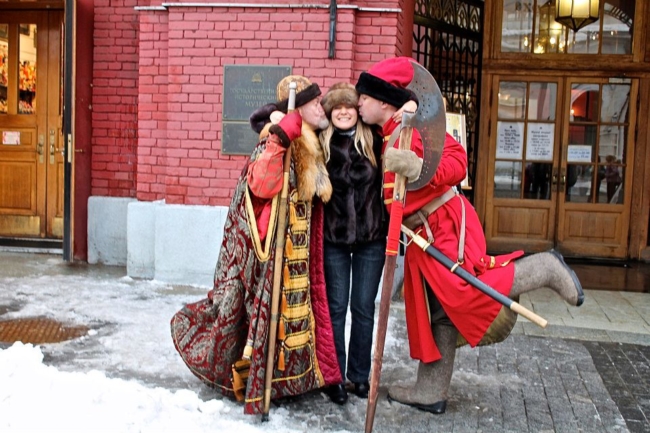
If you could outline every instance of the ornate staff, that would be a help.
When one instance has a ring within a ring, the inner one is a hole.
[[[265,382],[264,401],[262,421],[268,421],[270,406],[272,387],[272,379],[275,367],[274,359],[278,325],[279,319],[278,315],[279,307],[279,302],[282,286],[282,274],[285,242],[286,236],[289,179],[291,160],[291,146],[289,146],[285,153],[283,163],[283,185],[280,194],[280,198],[278,220],[276,231],[276,242],[271,303],[271,316],[267,349],[267,359],[265,373]],[[295,82],[290,82],[289,87],[288,112],[294,111],[295,107],[296,88],[297,86]]]

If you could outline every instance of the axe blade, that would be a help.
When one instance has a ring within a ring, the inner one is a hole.
[[[406,190],[417,190],[428,184],[434,175],[440,161],[444,144],[446,132],[446,117],[443,96],[437,83],[429,71],[413,59],[414,77],[407,89],[411,90],[418,98],[418,108],[414,115],[403,117],[406,123],[402,123],[402,127],[412,127],[418,130],[421,136],[424,150],[422,171],[418,179],[412,182],[407,183]]]

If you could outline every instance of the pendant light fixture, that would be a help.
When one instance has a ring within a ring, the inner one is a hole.
[[[576,32],[582,28],[598,20],[599,16],[599,0],[555,0],[556,6],[555,15],[555,21],[562,24]]]

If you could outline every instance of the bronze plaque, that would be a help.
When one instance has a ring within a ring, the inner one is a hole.
[[[241,155],[249,155],[258,141],[258,134],[251,129],[249,122],[250,115],[261,106],[277,101],[276,88],[279,81],[286,76],[291,74],[291,66],[234,65],[224,65],[224,71],[222,133],[222,152],[226,154]]]
[[[222,125],[222,153],[234,155],[250,155],[252,152],[255,146],[259,141],[259,136],[256,132],[252,130],[248,121],[244,122],[226,122],[224,121]]]

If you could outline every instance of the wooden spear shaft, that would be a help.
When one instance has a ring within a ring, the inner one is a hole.
[[[370,384],[365,423],[365,433],[372,432],[374,422],[383,357],[393,282],[399,247],[399,242],[405,196],[406,178],[396,173],[393,191],[393,200],[391,208],[382,287],[374,351],[371,370]],[[413,127],[403,127],[400,132],[399,149],[410,149]]]

